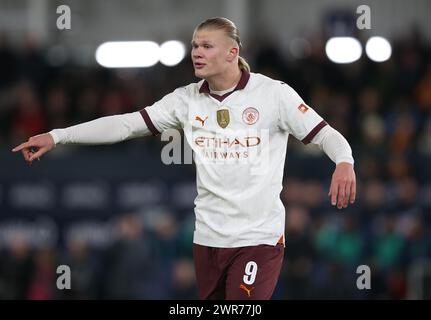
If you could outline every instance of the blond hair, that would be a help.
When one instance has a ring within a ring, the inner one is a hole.
[[[237,43],[240,49],[242,48],[242,44],[240,38],[239,31],[234,23],[230,20],[226,18],[222,17],[213,17],[215,18],[210,18],[202,22],[196,27],[195,31],[207,28],[219,29],[224,30],[225,34],[232,39]],[[240,69],[245,71],[250,72],[250,67],[246,60],[242,57],[238,55],[238,65]]]

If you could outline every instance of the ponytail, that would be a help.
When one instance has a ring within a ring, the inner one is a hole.
[[[245,59],[243,57],[239,56],[238,57],[238,65],[240,69],[245,71],[250,72],[250,70],[251,70],[249,65]]]

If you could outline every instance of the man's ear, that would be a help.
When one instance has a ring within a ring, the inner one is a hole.
[[[227,59],[230,63],[231,62],[237,57],[239,52],[239,48],[235,47],[232,47],[229,51],[229,53]]]

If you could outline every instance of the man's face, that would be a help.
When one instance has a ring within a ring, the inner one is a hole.
[[[226,36],[223,30],[211,29],[205,29],[198,30],[193,34],[191,56],[193,63],[196,77],[207,79],[223,72],[230,66],[229,62],[235,57],[235,49],[232,54],[232,48],[236,47],[233,40]]]

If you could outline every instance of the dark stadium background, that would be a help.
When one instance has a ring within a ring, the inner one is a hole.
[[[96,64],[93,52],[100,43],[112,40],[152,40],[159,43],[176,38],[188,45],[195,25],[210,16],[226,16],[238,24],[245,49],[242,54],[251,64],[252,70],[284,81],[290,85],[335,128],[345,136],[352,146],[358,183],[358,196],[356,204],[341,211],[329,206],[327,193],[334,164],[314,146],[304,147],[292,137],[289,143],[282,199],[286,205],[287,245],[284,266],[273,299],[431,299],[431,164],[431,19],[431,2],[425,0],[403,1],[280,0],[168,1],[145,0],[109,1],[22,1],[0,0],[0,299],[197,299],[192,258],[193,202],[195,195],[195,171],[192,165],[164,165],[159,158],[164,142],[148,137],[110,146],[61,146],[29,167],[20,155],[11,153],[12,147],[39,133],[108,115],[134,111],[151,104],[177,87],[196,81],[188,56],[177,66],[167,67],[159,63],[153,67],[132,69],[107,69]],[[326,39],[339,34],[358,38],[363,46],[372,35],[386,37],[392,45],[392,58],[382,63],[372,62],[364,52],[359,60],[350,64],[336,64],[328,60],[324,50]],[[56,268],[63,264],[70,266],[72,273],[72,290],[58,290]],[[358,30],[356,7],[365,3],[371,7],[371,30]],[[71,30],[58,30],[56,7],[63,3],[71,8]],[[371,290],[359,290],[356,286],[358,265],[368,265],[371,270]]]

